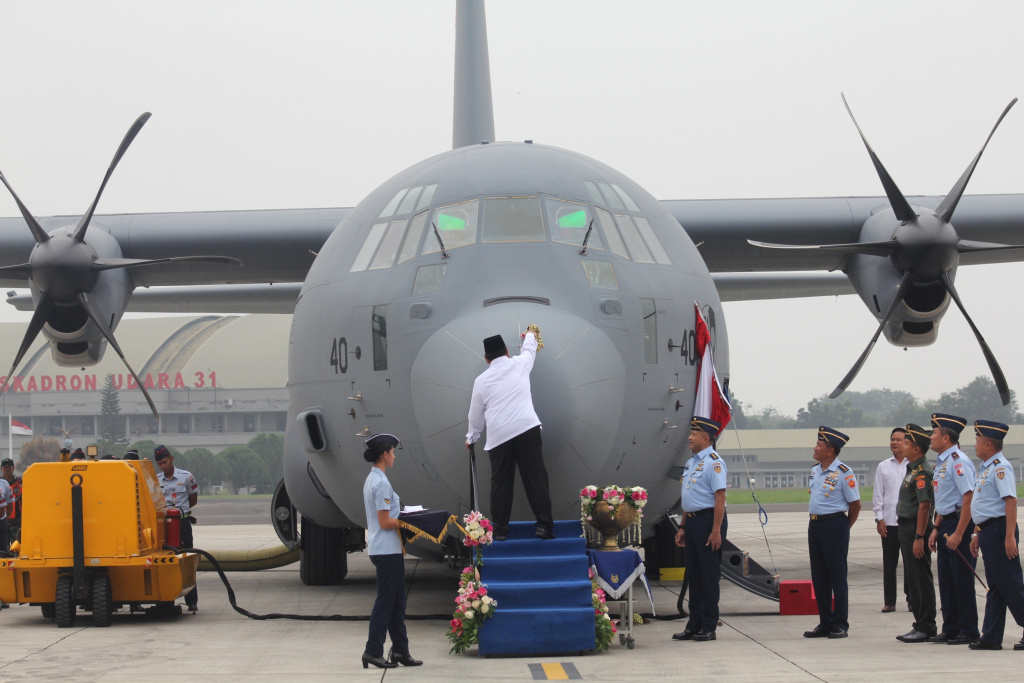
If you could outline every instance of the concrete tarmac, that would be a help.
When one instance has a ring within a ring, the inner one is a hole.
[[[850,637],[843,640],[807,640],[800,634],[817,623],[817,616],[779,616],[778,604],[755,596],[723,580],[718,640],[710,643],[675,642],[670,635],[683,629],[683,622],[654,620],[634,628],[635,650],[614,643],[609,652],[557,657],[479,658],[475,649],[458,657],[447,653],[446,620],[408,620],[412,654],[426,663],[420,668],[362,669],[360,659],[367,633],[367,621],[255,621],[233,612],[218,576],[210,571],[199,576],[200,612],[158,620],[121,610],[109,628],[93,627],[90,614],[80,612],[75,626],[64,630],[42,618],[38,607],[14,605],[0,613],[0,681],[132,681],[161,678],[194,681],[333,681],[340,680],[533,681],[530,663],[570,662],[585,681],[628,681],[670,679],[776,682],[828,681],[837,683],[939,674],[948,680],[1021,681],[1024,653],[1011,650],[1023,633],[1008,614],[1003,652],[971,651],[965,646],[899,643],[894,637],[911,629],[912,617],[901,604],[895,613],[882,614],[881,547],[869,514],[854,526],[849,561],[851,592]],[[365,554],[349,555],[349,574],[342,587],[305,587],[298,578],[298,564],[276,570],[229,574],[239,605],[255,613],[369,615],[375,592],[373,567]],[[771,556],[754,513],[734,512],[729,516],[729,538],[765,568],[776,567],[783,580],[809,579],[805,512],[770,512],[767,531]],[[409,558],[409,615],[450,615],[458,577],[453,569]],[[215,551],[249,549],[278,544],[270,525],[195,526],[196,546]],[[680,583],[652,582],[656,613],[662,617],[674,615]],[[636,610],[651,612],[646,596],[638,595]],[[984,612],[984,588],[976,586],[980,614]]]

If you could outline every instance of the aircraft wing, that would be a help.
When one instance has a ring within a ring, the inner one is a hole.
[[[159,259],[200,254],[232,257],[244,263],[242,268],[225,268],[223,264],[199,262],[158,264],[128,271],[134,287],[260,283],[302,282],[321,246],[350,209],[346,208],[323,209],[267,210],[211,212],[98,215],[92,221],[93,230],[106,230],[118,243],[125,259]],[[22,218],[0,218],[0,267],[26,263],[35,241]],[[77,223],[79,217],[50,217],[38,220],[45,231]],[[0,278],[0,287],[25,287],[28,283],[22,279]],[[190,311],[200,311],[193,293],[186,296]]]
[[[688,233],[694,243],[703,243],[699,249],[711,273],[742,272],[845,270],[851,256],[847,253],[822,250],[767,249],[749,244],[747,240],[775,243],[817,245],[860,242],[862,225],[875,212],[889,207],[886,197],[853,197],[845,198],[748,199],[744,200],[679,200],[662,202]],[[963,196],[957,208],[954,222],[958,236],[965,240],[1010,244],[1024,244],[1024,194]],[[960,265],[1024,261],[1024,250],[962,252]],[[941,197],[907,197],[911,204],[935,209],[942,201]],[[778,286],[792,288],[793,283],[783,279]],[[762,284],[771,287],[772,278],[765,278]]]

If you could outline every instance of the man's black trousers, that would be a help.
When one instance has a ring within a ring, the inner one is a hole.
[[[538,525],[550,531],[553,527],[553,519],[549,494],[548,476],[543,462],[541,430],[539,425],[489,450],[491,468],[491,507],[492,521],[497,533],[507,532],[512,508],[516,466],[518,467],[524,486],[527,498]]]

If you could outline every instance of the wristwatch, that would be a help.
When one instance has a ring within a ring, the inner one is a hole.
[[[923,540],[924,538],[925,537],[921,534],[915,534],[915,540]]]

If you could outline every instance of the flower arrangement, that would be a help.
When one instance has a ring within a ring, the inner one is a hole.
[[[489,545],[493,542],[493,526],[490,520],[478,511],[472,511],[464,516],[465,532],[464,545],[474,548],[474,566],[483,566],[481,547]]]
[[[447,636],[451,645],[450,653],[457,654],[464,652],[473,645],[478,644],[479,630],[485,621],[493,616],[498,603],[488,593],[486,584],[481,583],[476,568],[471,566],[465,568],[461,573],[455,611],[447,632]]]
[[[610,618],[604,590],[599,587],[595,579],[595,573],[592,567],[589,574],[592,587],[592,604],[595,614],[595,646],[598,651],[604,651],[608,649],[617,631],[614,623]]]
[[[581,521],[584,526],[585,535],[592,541],[591,529],[588,523],[593,521],[593,514],[595,506],[602,501],[608,504],[610,518],[615,519],[617,510],[624,504],[634,509],[636,513],[632,524],[628,524],[629,530],[629,542],[638,544],[640,536],[640,526],[642,522],[642,509],[647,504],[648,496],[647,492],[643,487],[637,486],[620,487],[615,485],[609,485],[601,487],[589,485],[580,490]]]

